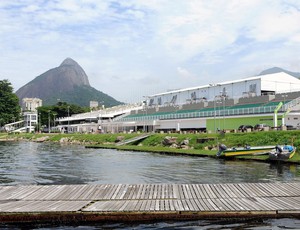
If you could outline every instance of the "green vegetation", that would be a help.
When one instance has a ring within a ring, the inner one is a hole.
[[[87,112],[91,111],[90,110],[90,108],[86,107],[81,107],[77,105],[73,104],[69,104],[65,102],[59,102],[55,105],[49,106],[42,106],[37,109],[38,110],[39,118],[41,122],[40,124],[43,125],[48,126],[49,118],[52,125],[54,123],[54,119],[58,117],[66,117],[70,115],[75,114]]]
[[[125,140],[138,136],[138,133],[126,134],[121,133],[117,134],[27,134],[4,134],[0,135],[0,139],[25,139],[35,141],[42,137],[48,136],[47,140],[55,142],[60,142],[64,139],[64,143],[69,143],[82,144],[94,148],[113,148],[121,150],[142,151],[154,152],[172,154],[179,154],[199,156],[205,156],[216,157],[217,145],[218,143],[222,143],[230,147],[234,147],[243,146],[247,144],[251,146],[285,144],[284,143],[292,144],[300,149],[300,131],[277,131],[263,132],[241,133],[213,134],[179,134],[175,133],[169,134],[155,134],[143,140],[129,144],[120,146],[114,145],[121,136]],[[168,136],[177,138],[176,143],[180,143],[184,140],[189,140],[188,148],[172,148],[168,146],[163,146],[162,141]],[[265,161],[269,157],[264,155],[265,156],[245,156],[235,157],[235,159],[246,160],[260,160]],[[300,163],[300,154],[296,152],[295,156],[288,161],[290,162]]]
[[[49,97],[43,99],[43,103],[46,105],[52,105],[56,103],[58,98],[62,101],[64,101],[71,104],[76,104],[80,106],[89,106],[89,102],[92,100],[100,102],[101,104],[107,106],[105,107],[110,107],[122,104],[124,104],[116,100],[110,96],[90,86],[84,85],[80,86],[74,86],[74,89],[71,91],[65,91],[67,92],[61,91],[56,93],[55,96]]]
[[[16,94],[14,93],[13,92],[13,88],[11,84],[8,80],[0,80],[0,127],[4,125],[5,124],[14,122],[19,120],[21,110],[19,104],[19,100]]]

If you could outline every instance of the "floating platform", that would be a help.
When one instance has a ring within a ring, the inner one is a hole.
[[[50,222],[66,223],[104,221],[129,222],[151,220],[185,220],[227,218],[267,218],[290,217],[300,217],[300,183],[234,183],[230,184],[123,184],[75,185],[52,185],[0,186],[0,222],[5,223],[37,223]]]

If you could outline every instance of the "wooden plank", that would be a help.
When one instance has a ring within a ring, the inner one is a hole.
[[[150,197],[150,193],[151,185],[149,184],[148,183],[145,187],[145,191],[143,199],[149,199]]]
[[[227,197],[236,198],[238,197],[237,194],[232,191],[231,187],[227,184],[223,184],[221,185],[227,195]]]
[[[204,184],[203,186],[206,192],[207,192],[208,198],[213,199],[218,198],[218,197],[215,193],[211,187],[211,185],[209,184]]]
[[[195,198],[199,198],[203,199],[206,198],[206,197],[203,192],[201,188],[202,186],[198,184],[195,184],[193,185],[195,193]]]
[[[148,189],[149,185],[147,184],[143,184],[143,186],[140,196],[139,194],[139,199],[145,200],[145,198],[146,200],[148,195],[147,192],[148,194]]]
[[[199,185],[198,188],[202,191],[200,193],[204,196],[200,196],[203,197],[205,199],[206,199],[210,198],[210,194],[207,192],[206,188],[207,187],[203,184]]]
[[[116,199],[123,199],[123,198],[126,193],[128,186],[128,184],[123,184],[120,189],[117,195],[116,194]],[[98,199],[100,199],[99,197]]]
[[[290,205],[282,200],[281,197],[266,197],[268,198],[263,198],[261,199],[265,199],[269,202],[275,206],[276,206],[276,210],[283,210],[287,209],[288,210],[292,208]]]
[[[121,207],[122,207],[124,203],[123,199],[122,201],[118,200],[114,200],[110,202],[109,203],[109,208],[107,208],[107,211],[112,211],[110,212],[116,211],[114,212],[119,212]]]
[[[245,193],[245,197],[252,197],[253,194],[251,190],[250,191],[247,185],[248,184],[243,183],[241,184],[237,184],[237,187],[239,187],[239,191],[241,191],[244,195]]]
[[[138,200],[138,202],[136,206],[136,211],[141,211],[142,203],[143,205],[143,200]]]
[[[242,202],[240,198],[231,198],[231,202],[233,202],[233,204],[231,204],[236,206],[236,210],[243,211],[249,211],[253,209],[246,204],[247,203]]]
[[[266,184],[261,184],[265,189],[265,190],[269,192],[270,195],[268,196],[286,196],[287,194],[281,190],[280,189],[279,190],[277,186],[273,186],[268,183],[264,183]]]
[[[239,198],[243,197],[247,197],[247,194],[244,193],[242,189],[237,185],[239,184],[227,184],[227,185],[234,194],[236,194],[236,197],[241,197]]]
[[[264,206],[264,210],[267,210],[265,211],[269,210],[273,211],[279,209],[277,208],[281,208],[276,204],[269,201],[271,200],[267,199],[269,197],[263,198],[265,197],[257,197],[256,199],[258,204],[262,206],[263,208]]]
[[[278,188],[279,189],[287,195],[285,196],[294,196],[300,193],[298,192],[300,191],[295,191],[294,189],[287,184],[278,184],[280,183],[276,184],[276,185]]]
[[[179,185],[177,184],[173,184],[173,191],[174,197],[172,198],[179,199],[180,198],[179,187]]]
[[[113,201],[98,201],[92,204],[87,207],[85,207],[81,210],[84,212],[98,212],[107,211],[109,206],[111,207],[113,206],[109,203],[117,204],[117,202],[115,201],[111,202]],[[122,203],[125,201],[120,201],[120,203]],[[112,209],[114,209],[113,207]]]
[[[197,205],[194,200],[195,199],[190,199],[186,200],[189,207],[189,210],[192,211],[198,211],[198,209]]]
[[[228,205],[226,202],[222,202],[222,199],[216,198],[218,199],[212,199],[212,200],[217,206],[221,211],[229,211],[233,209],[229,206]]]
[[[222,185],[212,184],[211,187],[215,189],[214,190],[215,194],[219,197],[217,198],[226,198],[230,197],[228,195],[223,188]]]
[[[169,201],[168,199],[170,209],[171,211],[175,211],[176,210],[174,205],[174,201],[175,200],[171,199]]]
[[[184,183],[183,188],[185,195],[185,199],[192,199],[193,197],[191,192],[190,185],[186,184],[185,185]]]
[[[247,206],[252,207],[252,210],[255,210],[258,211],[260,210],[265,211],[269,209],[264,205],[258,202],[255,198],[245,197],[244,198],[240,198],[240,202],[247,204]]]
[[[133,194],[135,189],[135,185],[128,185],[126,192],[125,192],[123,197],[121,198],[124,199],[131,199],[131,197]]]
[[[156,200],[155,201],[155,211],[159,211],[160,209],[160,201],[162,201],[158,199]]]
[[[50,186],[46,186],[46,188],[43,186],[16,186],[15,188],[11,187],[10,193],[7,197],[6,199],[12,199],[10,200],[17,199],[23,199],[29,196],[33,193],[35,193],[41,190],[48,188]]]
[[[209,198],[207,199],[203,199],[203,201],[206,205],[208,209],[206,210],[211,211],[220,211],[220,209],[216,204],[214,201],[214,199],[209,199]]]
[[[290,210],[300,210],[299,202],[295,202],[295,200],[294,200],[289,197],[276,197],[275,199],[285,204],[285,209]]]
[[[138,185],[138,187],[136,191],[136,192],[132,198],[133,199],[139,199],[142,192],[143,186],[144,185]]]
[[[154,189],[153,194],[153,199],[160,199],[158,198],[159,196],[160,191],[159,190],[161,185],[157,184],[154,184],[154,186],[153,191]]]
[[[93,200],[93,197],[97,190],[97,186],[93,185],[86,185],[81,188],[83,189],[80,194],[79,193],[77,199],[80,200]]]
[[[178,184],[178,196],[179,194],[178,199],[184,199],[185,197],[183,189],[182,184]]]
[[[236,199],[228,198],[220,198],[219,200],[224,204],[232,211],[241,211],[245,209],[239,205],[236,201]]]
[[[149,209],[150,211],[154,211],[155,210],[156,200],[151,200]]]
[[[21,213],[28,212],[32,213],[41,212],[65,212],[78,211],[80,210],[90,202],[91,201],[33,201],[23,200],[21,201],[16,201],[10,202],[4,205],[0,203],[0,212],[8,212],[6,213],[12,212],[16,213],[21,212]]]
[[[270,192],[267,190],[266,189],[263,185],[263,183],[257,183],[256,186],[256,196],[265,197],[270,196]]]
[[[289,191],[290,191],[290,195],[293,196],[300,196],[300,185],[299,187],[297,183],[284,183],[285,188]]]
[[[129,206],[131,201],[129,200],[124,200],[123,205],[120,207],[119,211],[127,211],[127,206]]]
[[[194,184],[190,184],[189,187],[190,187],[191,197],[192,199],[196,199],[197,197],[197,193],[196,195],[197,191],[195,189]]]
[[[174,204],[176,211],[185,211],[185,209],[183,205],[181,200],[174,200]]]
[[[292,182],[290,183],[284,183],[286,184],[290,187],[289,188],[293,190],[294,192],[294,196],[300,196],[300,183]]]
[[[202,200],[203,199],[194,199],[195,204],[196,204],[199,211],[203,211],[208,210],[208,209]]]
[[[300,213],[300,192],[296,189],[300,188],[300,183],[236,183],[234,184],[125,184],[127,185],[119,184],[111,185],[107,184],[97,185],[56,185],[34,186],[0,186],[0,215],[4,213],[15,213],[64,212],[111,212],[118,214],[125,212],[141,212],[145,215],[160,212],[198,212],[217,213],[221,216],[223,212],[234,213],[243,213],[248,210],[251,217],[251,212],[259,213],[260,212],[273,214],[280,213]]]
[[[136,205],[137,207],[138,201],[136,200],[130,200],[127,207],[126,208],[127,211],[135,211],[136,209]]]

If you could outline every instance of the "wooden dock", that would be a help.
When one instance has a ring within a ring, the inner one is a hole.
[[[237,183],[235,184],[127,184],[71,185],[47,185],[41,186],[37,185],[19,186],[0,186],[0,219],[1,223],[24,222],[40,223],[45,222],[71,222],[110,221],[133,221],[156,220],[182,220],[224,218],[266,218],[289,217],[300,217],[300,183]]]

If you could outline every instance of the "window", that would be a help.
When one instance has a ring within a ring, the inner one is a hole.
[[[171,104],[175,104],[177,100],[177,95],[174,95],[171,100],[170,102]]]
[[[160,96],[157,101],[158,105],[161,105],[162,104],[162,100]]]

